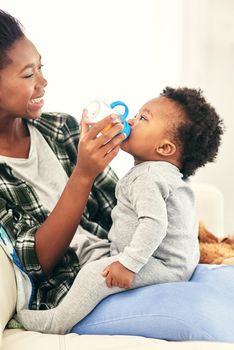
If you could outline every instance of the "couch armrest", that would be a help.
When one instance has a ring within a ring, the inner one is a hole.
[[[16,304],[16,286],[14,270],[11,262],[1,247],[0,248],[0,304],[0,347],[1,349],[2,333],[7,323],[14,313]]]
[[[200,183],[202,184],[192,184],[191,186],[194,192],[195,196],[195,206],[197,214],[199,221],[203,222],[207,229],[211,232],[216,236],[220,238],[224,237],[224,204],[223,195],[221,191],[216,187],[212,185],[208,184]]]

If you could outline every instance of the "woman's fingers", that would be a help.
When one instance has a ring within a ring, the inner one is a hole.
[[[118,153],[120,149],[120,145],[118,145],[106,154],[105,153],[104,159],[107,166],[114,158],[115,158]]]
[[[120,144],[124,141],[125,137],[125,135],[124,134],[120,134],[118,135],[110,140],[110,141],[105,144],[99,149],[99,153],[101,157],[105,157],[109,156],[109,158],[113,156],[113,157],[118,153],[120,146]]]
[[[107,165],[112,161],[119,151],[120,145],[125,138],[124,134],[120,133],[123,128],[123,124],[114,122],[113,115],[103,119],[103,120],[95,124],[90,128],[90,123],[87,123],[86,114],[84,109],[81,122],[81,134],[80,141],[78,146],[79,152],[79,156],[77,165],[82,172],[88,175],[96,176],[99,173],[104,170]],[[108,129],[106,128],[109,123],[109,126],[111,122],[111,127]],[[104,127],[107,130],[103,131]]]
[[[89,130],[89,123],[87,123],[87,113],[85,109],[84,109],[82,113],[82,116],[80,124],[81,128],[81,137],[86,134],[87,134],[87,133]]]
[[[108,124],[110,120],[110,117],[105,118],[105,123],[99,122],[94,125],[91,129],[87,128],[87,124],[84,120],[82,123],[82,127],[84,131],[82,135],[86,137],[82,139],[86,145],[90,144],[90,152],[97,155],[101,158],[105,157],[107,154],[111,153],[109,158],[113,157],[118,153],[118,149],[114,150],[122,143],[126,136],[122,133],[119,133],[123,130],[123,126],[121,123],[117,123],[111,126],[109,130],[108,130],[103,133],[100,132],[100,129],[103,130],[102,128]]]
[[[98,139],[98,143],[101,145],[105,145],[107,143],[120,133],[123,129],[123,124],[119,123],[114,125],[110,128],[110,129],[99,135]]]
[[[91,126],[92,124],[92,128],[89,130],[89,134],[88,137],[92,139],[94,139],[102,132],[107,135],[112,128],[112,126],[116,124],[116,115],[114,114],[111,115],[94,124],[90,123]]]

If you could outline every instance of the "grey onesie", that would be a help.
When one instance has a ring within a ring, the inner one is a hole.
[[[81,257],[85,262],[68,293],[59,305],[54,309],[43,311],[22,310],[19,314],[19,318],[26,329],[35,330],[50,333],[65,334],[74,325],[88,314],[104,297],[125,290],[118,287],[108,288],[101,274],[105,267],[116,260],[120,261],[124,266],[136,273],[133,283],[132,288],[158,283],[189,280],[199,260],[198,227],[194,209],[194,197],[192,191],[186,182],[182,179],[182,175],[177,167],[167,162],[161,161],[148,161],[133,167],[118,183],[116,189],[117,204],[112,213],[113,224],[109,234],[110,243],[88,234],[77,234],[78,257],[80,252],[84,255],[83,246],[88,253],[89,258]],[[99,255],[101,258],[95,261]]]

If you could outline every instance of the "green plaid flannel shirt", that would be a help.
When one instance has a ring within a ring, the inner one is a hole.
[[[68,248],[62,259],[58,263],[53,272],[49,278],[45,276],[38,261],[34,248],[35,242],[35,234],[37,230],[49,214],[42,205],[37,195],[32,187],[24,181],[14,176],[10,167],[6,163],[0,162],[0,223],[6,231],[19,257],[27,272],[33,279],[35,286],[35,291],[31,307],[34,309],[42,309],[55,307],[66,294],[70,287],[80,268],[78,259],[72,248]],[[79,139],[79,125],[76,119],[66,114],[54,113],[43,113],[40,119],[33,121],[24,121],[34,125],[42,134],[55,154],[61,164],[64,168],[68,176],[70,176],[77,160],[77,147]],[[110,167],[107,167],[104,172],[97,177],[92,188],[89,199],[82,217],[81,222],[82,227],[101,238],[106,238],[109,230],[112,223],[110,214],[112,209],[116,204],[115,193],[114,195],[117,177]]]

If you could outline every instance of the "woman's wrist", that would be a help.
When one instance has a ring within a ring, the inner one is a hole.
[[[78,166],[76,166],[73,171],[72,176],[73,177],[77,180],[75,181],[79,181],[79,183],[83,183],[85,185],[92,185],[97,175],[98,174],[93,174],[89,171],[83,169]]]

